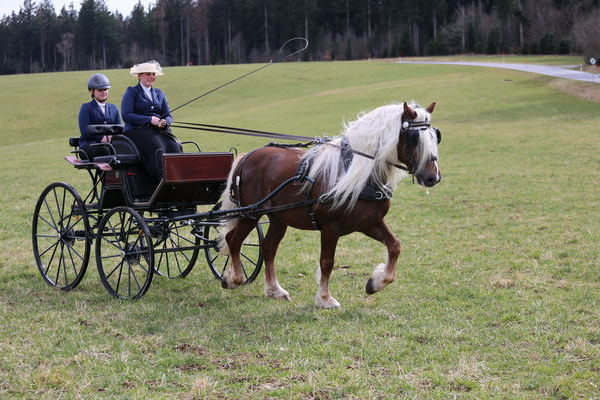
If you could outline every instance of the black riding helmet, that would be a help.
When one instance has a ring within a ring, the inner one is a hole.
[[[98,73],[91,75],[88,81],[88,90],[90,90],[97,89],[95,90],[103,89],[107,89],[111,88],[110,81],[104,74]]]

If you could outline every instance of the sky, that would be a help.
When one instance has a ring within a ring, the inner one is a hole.
[[[118,10],[123,16],[129,16],[135,4],[137,4],[138,0],[104,0],[109,10],[113,13]],[[13,11],[17,14],[23,5],[24,0],[0,0],[0,17],[5,16],[9,16]],[[59,13],[63,5],[68,9],[70,4],[73,3],[75,9],[79,10],[82,0],[51,0],[55,7],[56,12]],[[153,4],[156,2],[152,0],[142,0],[141,2],[147,11],[149,4]],[[33,0],[34,4],[38,4],[41,0]]]

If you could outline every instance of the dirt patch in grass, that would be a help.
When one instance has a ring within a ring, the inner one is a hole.
[[[193,345],[191,344],[185,343],[177,346],[174,348],[182,352],[187,352],[192,353],[199,356],[205,355],[208,352],[207,349],[202,346]]]
[[[600,83],[582,82],[559,79],[555,80],[551,81],[550,85],[556,89],[562,92],[576,97],[581,98],[598,103],[600,103]]]

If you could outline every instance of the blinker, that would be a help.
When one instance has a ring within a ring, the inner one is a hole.
[[[409,144],[414,147],[415,147],[418,145],[420,136],[420,131],[415,129],[411,129],[410,131],[409,129]]]
[[[401,129],[401,133],[408,133],[408,143],[412,146],[418,145],[419,138],[419,134],[420,130],[430,128],[434,130],[436,135],[437,144],[441,144],[441,133],[439,129],[431,126],[428,122],[413,122],[403,121]]]

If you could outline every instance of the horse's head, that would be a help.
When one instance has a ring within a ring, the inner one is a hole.
[[[397,151],[399,160],[403,163],[408,166],[409,171],[416,179],[419,184],[428,187],[436,185],[441,179],[441,173],[438,164],[438,145],[441,140],[441,134],[438,129],[430,125],[431,115],[435,107],[435,101],[426,108],[422,108],[419,106],[412,107],[405,103],[401,121],[402,125],[400,130]]]

